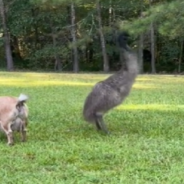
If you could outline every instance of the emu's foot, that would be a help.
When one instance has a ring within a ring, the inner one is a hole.
[[[108,136],[112,133],[111,132],[107,130],[104,130],[100,129],[102,130],[97,129],[97,131],[104,135]]]
[[[108,131],[104,131],[105,135],[109,135],[112,134]]]

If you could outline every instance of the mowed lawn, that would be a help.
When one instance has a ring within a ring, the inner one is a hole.
[[[110,75],[94,74],[67,74],[45,73],[12,73],[0,72],[0,95],[18,96],[21,92],[30,96],[28,103],[30,113],[28,131],[28,139],[26,143],[20,143],[18,133],[15,137],[15,145],[11,147],[7,146],[4,134],[0,133],[0,183],[3,184],[153,184],[184,184],[184,76],[148,75],[140,75],[137,79],[129,96],[122,105],[112,110],[105,117],[105,121],[111,133],[109,137],[96,131],[95,127],[85,122],[82,117],[82,109],[85,98],[95,83],[108,77]]]

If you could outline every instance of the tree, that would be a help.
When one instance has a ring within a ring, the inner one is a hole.
[[[100,71],[102,65],[105,72],[109,71],[110,67],[114,70],[118,70],[120,66],[119,54],[116,43],[116,39],[119,32],[119,22],[123,22],[122,30],[127,29],[129,24],[129,30],[131,37],[129,44],[134,47],[138,48],[140,69],[148,69],[151,65],[151,55],[152,57],[152,72],[155,73],[155,64],[157,67],[157,72],[164,71],[171,71],[176,70],[180,71],[184,70],[184,66],[183,61],[184,59],[182,42],[184,37],[184,29],[183,22],[184,18],[183,7],[183,2],[180,0],[155,0],[150,4],[150,0],[137,1],[137,0],[84,0],[52,0],[54,1],[46,0],[5,0],[7,1],[0,0],[5,3],[5,9],[8,3],[8,11],[5,11],[5,24],[6,28],[2,29],[2,21],[0,22],[1,30],[7,30],[8,37],[11,45],[13,59],[13,63],[16,68],[21,68],[49,70],[71,70],[75,72],[81,70]],[[147,50],[147,62],[143,62],[143,51]],[[140,18],[141,11],[144,15]],[[11,54],[3,54],[11,57]],[[175,19],[172,17],[178,17]],[[139,40],[137,43],[137,37]]]
[[[144,42],[143,44],[144,38],[144,33],[142,33],[139,35],[138,44],[138,57],[139,65],[140,73],[143,73],[144,71],[144,70],[143,63],[144,65],[143,60],[143,48]],[[143,13],[142,8],[141,6],[140,15],[140,20],[143,16]]]
[[[98,25],[101,43],[102,50],[103,60],[103,68],[104,72],[108,72],[109,70],[109,63],[107,55],[106,46],[105,40],[103,32],[103,29],[101,15],[101,9],[99,0],[97,0],[96,5],[97,13]]]
[[[153,74],[156,73],[155,64],[155,41],[154,26],[152,22],[150,26],[150,31],[151,45],[151,71]]]
[[[148,5],[149,7],[144,13],[145,16],[142,19],[134,18],[134,20],[130,21],[126,24],[126,29],[130,30],[131,32],[135,34],[139,34],[144,31],[149,29],[150,28],[150,24],[153,23],[160,34],[171,38],[175,38],[184,34],[183,18],[184,20],[183,4],[184,2],[180,0],[170,1],[165,0],[160,2],[156,1],[149,0],[148,3],[152,2],[152,6]],[[124,23],[123,26],[125,27]]]
[[[151,22],[150,27],[150,31],[151,45],[151,71],[153,74],[156,73],[155,64],[155,39],[154,26],[153,22]],[[150,8],[152,5],[152,0],[150,0]]]
[[[55,71],[61,71],[62,69],[61,63],[61,59],[59,55],[58,55],[56,51],[54,54],[55,62],[55,66],[54,64]],[[53,26],[54,25],[50,25],[52,26],[52,32],[53,45],[54,49],[57,45],[57,41],[54,27]]]
[[[4,4],[3,0],[0,0],[0,13],[2,21],[3,32],[4,38],[5,49],[7,64],[7,70],[9,71],[13,71],[14,69],[12,54],[10,42],[10,35],[7,27],[6,20],[6,13]]]
[[[75,5],[73,1],[72,0],[70,7],[71,5],[71,34],[73,46],[72,50],[73,62],[73,70],[76,74],[79,70],[79,66],[78,57],[78,52],[76,42],[77,44],[76,33],[76,28],[75,19],[76,19],[75,15],[76,17],[75,12]]]
[[[143,67],[143,37],[144,37],[143,33],[141,34],[140,35],[138,41],[138,60],[140,73],[143,73],[144,72]]]
[[[184,42],[182,38],[180,41],[179,39],[180,47],[180,51],[178,63],[178,73],[182,72],[181,71],[181,69],[183,54]]]

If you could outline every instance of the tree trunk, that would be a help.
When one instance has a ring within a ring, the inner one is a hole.
[[[153,74],[156,73],[155,64],[155,39],[154,30],[154,26],[152,22],[151,24],[151,36],[150,34],[151,40],[151,71]]]
[[[94,52],[92,43],[91,42],[87,44],[86,47],[85,53],[86,61],[88,62],[92,62],[93,60],[93,52]]]
[[[111,27],[112,26],[113,18],[113,13],[112,4],[112,0],[109,0],[109,26]]]
[[[0,11],[2,22],[3,31],[5,44],[5,49],[7,64],[7,69],[8,71],[12,71],[14,70],[13,61],[11,47],[10,40],[10,36],[7,28],[6,21],[6,14],[3,0],[0,0]]]
[[[98,0],[96,4],[97,12],[98,15],[97,15],[99,27],[99,31],[101,43],[102,50],[103,60],[103,68],[104,72],[109,72],[109,63],[106,50],[106,45],[104,36],[102,26],[101,13],[101,9],[99,0]]]
[[[54,67],[55,71],[61,71],[62,69],[62,65],[60,56],[56,53],[54,53],[55,63]],[[56,38],[53,34],[52,36],[53,40],[53,45],[55,48],[56,44]]]
[[[180,42],[181,46],[180,44],[181,48],[180,46],[180,52],[178,66],[178,73],[182,72],[181,71],[181,66],[183,55],[183,50],[184,44],[183,46],[184,43],[182,39]]]
[[[139,72],[142,74],[144,72],[143,61],[143,36],[144,38],[143,33],[141,33],[140,37],[139,35],[138,48],[138,56],[139,68]]]
[[[62,65],[61,62],[62,64],[61,59],[59,56],[60,55],[55,54],[55,61],[54,70],[57,71],[62,71]]]
[[[62,69],[61,59],[59,55],[55,52],[54,55],[55,60],[54,69],[56,71],[61,71]],[[53,24],[52,26],[51,24],[52,28],[52,33],[53,47],[56,47],[57,46],[57,42],[55,32]]]
[[[150,31],[151,45],[151,73],[154,73],[152,74],[156,73],[155,64],[155,40],[154,25],[152,21],[150,27]],[[150,0],[149,2],[150,4],[150,8],[152,5],[153,0]]]
[[[34,30],[34,50],[37,51],[35,50],[39,49],[38,47],[39,43],[38,45],[39,41],[39,34],[37,22],[36,20],[33,24]],[[31,8],[32,18],[35,19],[36,19],[36,18],[39,14],[38,8]]]
[[[138,45],[138,58],[139,68],[139,72],[142,74],[144,71],[143,54],[144,39],[144,35],[142,32],[139,36]],[[141,5],[140,14],[140,19],[144,18],[143,17],[143,8]]]
[[[19,46],[19,41],[17,37],[12,35],[11,36],[11,43],[10,41],[11,47],[12,57],[18,59],[19,61],[23,59],[22,58]]]
[[[78,55],[78,51],[76,43],[76,33],[75,18],[76,18],[75,15],[75,8],[74,3],[72,0],[71,7],[71,32],[73,47],[72,54],[73,52],[73,70],[75,73],[79,72],[79,68]]]

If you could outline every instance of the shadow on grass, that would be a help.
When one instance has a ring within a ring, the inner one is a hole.
[[[175,110],[124,110],[122,111],[118,110],[114,110],[105,116],[105,121],[108,128],[111,133],[110,136],[118,136],[116,137],[123,136],[140,136],[140,137],[144,136],[152,138],[156,138],[160,137],[170,139],[184,139],[184,124],[183,122],[184,114],[183,110],[173,111]],[[85,137],[92,136],[95,134],[105,135],[96,130],[95,126],[92,125],[83,121],[77,126],[77,122],[74,122],[70,133],[77,137],[78,133],[85,135]]]
[[[131,136],[153,138],[160,138],[158,137],[169,139],[184,139],[184,127],[183,118],[184,114],[182,110],[175,111],[169,110],[171,111],[159,110],[123,110],[125,111],[114,110],[105,116],[105,121],[110,132],[111,132],[110,136],[116,137],[127,136]],[[50,118],[50,123],[36,123],[29,125],[31,126],[30,135],[31,139],[34,138],[44,141],[47,140],[62,142],[63,139],[74,139],[78,140],[90,138],[104,138],[106,135],[96,130],[96,127],[84,121],[81,116],[71,116],[68,120],[63,117],[57,117],[60,119],[58,122],[52,121]]]
[[[50,142],[61,144],[64,142],[70,141],[72,140],[77,142],[81,140],[89,141],[92,139],[102,141],[105,139],[110,140],[113,136],[113,139],[118,139],[122,137],[136,138],[138,139],[142,137],[149,139],[149,138],[156,139],[160,138],[174,140],[172,139],[183,140],[184,138],[184,128],[183,117],[184,115],[183,110],[173,111],[175,110],[120,110],[116,109],[108,113],[105,117],[105,121],[110,133],[108,136],[101,132],[96,130],[96,127],[88,123],[83,120],[82,116],[78,115],[80,112],[70,116],[67,120],[63,115],[58,115],[57,120],[53,118],[46,119],[36,119],[32,116],[30,117],[31,121],[28,127],[28,143],[33,144],[36,142],[43,144]],[[6,135],[0,133],[1,144],[7,144]],[[15,138],[15,144],[21,144],[18,133],[16,133]]]
[[[129,110],[117,111],[113,112],[106,118],[108,123],[108,127],[114,132],[117,134],[126,134],[130,135],[135,134],[140,136],[153,137],[163,137],[171,139],[176,138],[180,139],[184,138],[183,132],[184,130],[183,118],[184,114],[183,110],[177,110],[179,111],[171,110],[146,110],[140,109],[142,110]]]

